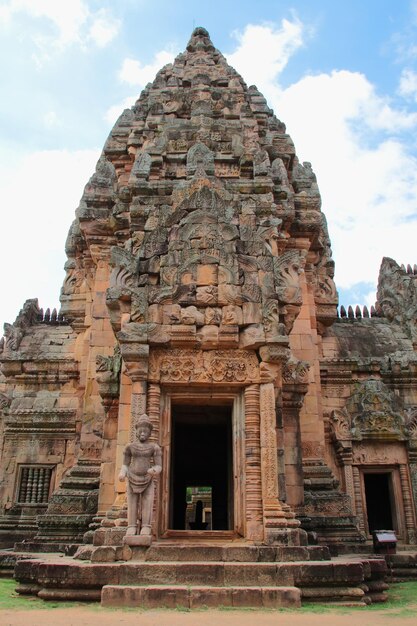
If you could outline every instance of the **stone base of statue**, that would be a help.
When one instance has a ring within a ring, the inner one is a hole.
[[[149,547],[152,542],[152,535],[126,535],[123,540],[124,544],[132,547],[135,546],[142,546]]]

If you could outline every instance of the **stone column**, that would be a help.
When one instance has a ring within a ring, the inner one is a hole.
[[[417,440],[415,435],[408,443],[408,449],[409,469],[411,497],[412,503],[414,500],[414,514],[417,519]]]
[[[150,440],[159,444],[160,424],[160,410],[161,394],[160,385],[152,383],[148,385],[148,399],[147,412],[153,426],[153,429],[151,435]]]
[[[136,423],[140,416],[146,413],[147,403],[147,382],[143,380],[136,380],[132,377],[132,389],[131,412],[130,437],[129,436],[130,442],[134,442],[135,433],[134,429]]]
[[[161,390],[159,384],[150,383],[148,384],[147,405],[147,413],[153,426],[149,441],[156,443],[160,446],[160,426],[161,404]],[[154,520],[154,533],[157,526],[155,522],[159,519],[160,513],[159,509],[161,498],[161,481],[157,480],[155,483],[155,494],[152,519]]]
[[[364,515],[362,501],[362,492],[361,485],[359,468],[355,466],[347,466],[352,468],[353,489],[354,493],[354,498],[352,498],[352,505],[353,513],[356,514],[360,531],[366,534]]]
[[[401,487],[404,505],[405,519],[406,529],[408,537],[408,543],[413,544],[417,543],[417,538],[415,526],[415,518],[413,509],[413,505],[411,493],[411,487],[409,478],[408,469],[406,464],[401,464],[399,467]]]
[[[290,529],[298,529],[300,523],[286,505],[282,505],[279,499],[278,486],[278,468],[275,403],[275,391],[273,383],[265,383],[260,385],[260,431],[262,478],[263,514],[264,522],[264,536],[266,543],[281,543],[299,545],[300,539],[297,533],[292,533]]]
[[[300,424],[300,411],[302,404],[303,397],[285,387],[283,394],[283,414],[284,436],[285,460],[286,493],[288,505],[296,508],[304,504],[304,492],[301,439]]]
[[[346,492],[350,497],[352,505],[352,509],[354,507],[355,499],[355,494],[353,474],[353,470],[351,462],[346,462],[343,468],[344,472],[344,476],[345,488]]]
[[[259,404],[260,394],[259,385],[251,385],[245,389],[245,444],[246,466],[246,538],[253,540],[263,540],[263,524],[261,471],[260,421],[260,408]]]

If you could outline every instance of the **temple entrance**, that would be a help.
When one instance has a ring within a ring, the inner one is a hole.
[[[232,408],[228,406],[204,406],[174,405],[172,409],[171,422],[171,464],[169,522],[169,527],[174,530],[197,531],[225,531],[233,529],[233,463],[232,440]]]
[[[375,530],[399,530],[396,528],[395,509],[393,499],[392,473],[367,473],[364,473],[364,483],[366,504],[368,529],[370,535]]]

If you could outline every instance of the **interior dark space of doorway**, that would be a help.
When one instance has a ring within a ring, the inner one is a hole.
[[[394,530],[394,522],[392,510],[392,496],[391,473],[364,473],[364,480],[369,534],[376,530]]]
[[[211,530],[233,530],[233,475],[232,430],[232,412],[230,406],[198,406],[174,405],[172,409],[171,476],[170,527],[175,530],[186,530],[187,488],[204,485],[211,488]]]

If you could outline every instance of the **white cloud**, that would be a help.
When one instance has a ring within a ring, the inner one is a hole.
[[[39,67],[51,57],[52,53],[63,50],[75,43],[85,48],[91,40],[97,46],[102,47],[108,44],[117,35],[120,28],[120,21],[114,18],[108,10],[100,9],[96,12],[91,12],[85,0],[9,0],[0,9],[0,22],[10,25],[21,13],[34,19],[32,26],[34,30],[32,38],[37,50],[32,56]]]
[[[61,123],[55,111],[50,111],[45,114],[43,118],[43,122],[46,128],[50,129],[54,129],[60,126],[62,124]]]
[[[63,266],[66,261],[64,247],[67,233],[75,214],[84,186],[94,171],[99,154],[99,150],[82,150],[74,152],[55,150],[34,152],[14,161],[9,167],[3,165],[0,171],[0,186],[2,190],[2,243],[0,247],[0,266],[2,270],[2,292],[6,297],[2,298],[1,323],[14,321],[25,299],[37,297],[44,308],[59,306],[59,290],[64,278]]]
[[[282,72],[294,52],[303,45],[303,37],[305,30],[301,22],[297,18],[292,21],[283,19],[280,27],[275,30],[273,26],[247,25],[243,33],[236,31],[232,33],[238,42],[238,48],[232,53],[227,55],[227,60],[235,69],[244,74],[245,81],[249,84],[263,85],[269,87],[278,74]]]
[[[410,222],[417,217],[417,161],[408,147],[404,131],[415,130],[417,123],[417,113],[395,108],[389,98],[378,94],[373,84],[362,74],[346,70],[316,75],[307,75],[285,89],[280,83],[280,75],[293,54],[302,46],[306,30],[297,19],[292,22],[283,21],[279,29],[272,26],[248,26],[238,38],[240,46],[226,58],[242,75],[248,84],[255,83],[287,127],[294,141],[300,160],[310,160],[317,174],[336,262],[336,281],[339,286],[347,288],[359,282],[376,283],[382,255],[391,256],[401,263],[413,262],[415,251],[415,230]]]
[[[395,137],[398,133],[416,123],[415,117],[384,104],[385,110],[381,107],[381,100],[362,75],[345,71],[313,77],[306,77],[282,92],[276,106],[278,113],[286,121],[300,158],[311,161],[316,172],[323,200],[323,209],[329,220],[329,227],[336,263],[336,279],[339,286],[348,287],[359,281],[376,282],[382,255],[391,256],[402,262],[412,261],[415,248],[411,235],[413,231],[409,221],[415,214],[417,203],[417,161],[407,148],[405,141]],[[373,130],[382,128],[392,133],[388,136],[372,135]],[[386,119],[376,120],[371,117],[380,107]],[[372,137],[372,144],[366,140],[370,133]]]
[[[95,42],[97,46],[101,47],[105,46],[116,37],[120,28],[121,24],[120,20],[113,18],[106,9],[100,9],[94,16],[89,33],[90,38]]]
[[[411,98],[417,101],[417,73],[410,69],[404,69],[401,74],[399,86],[399,94],[407,98]]]

